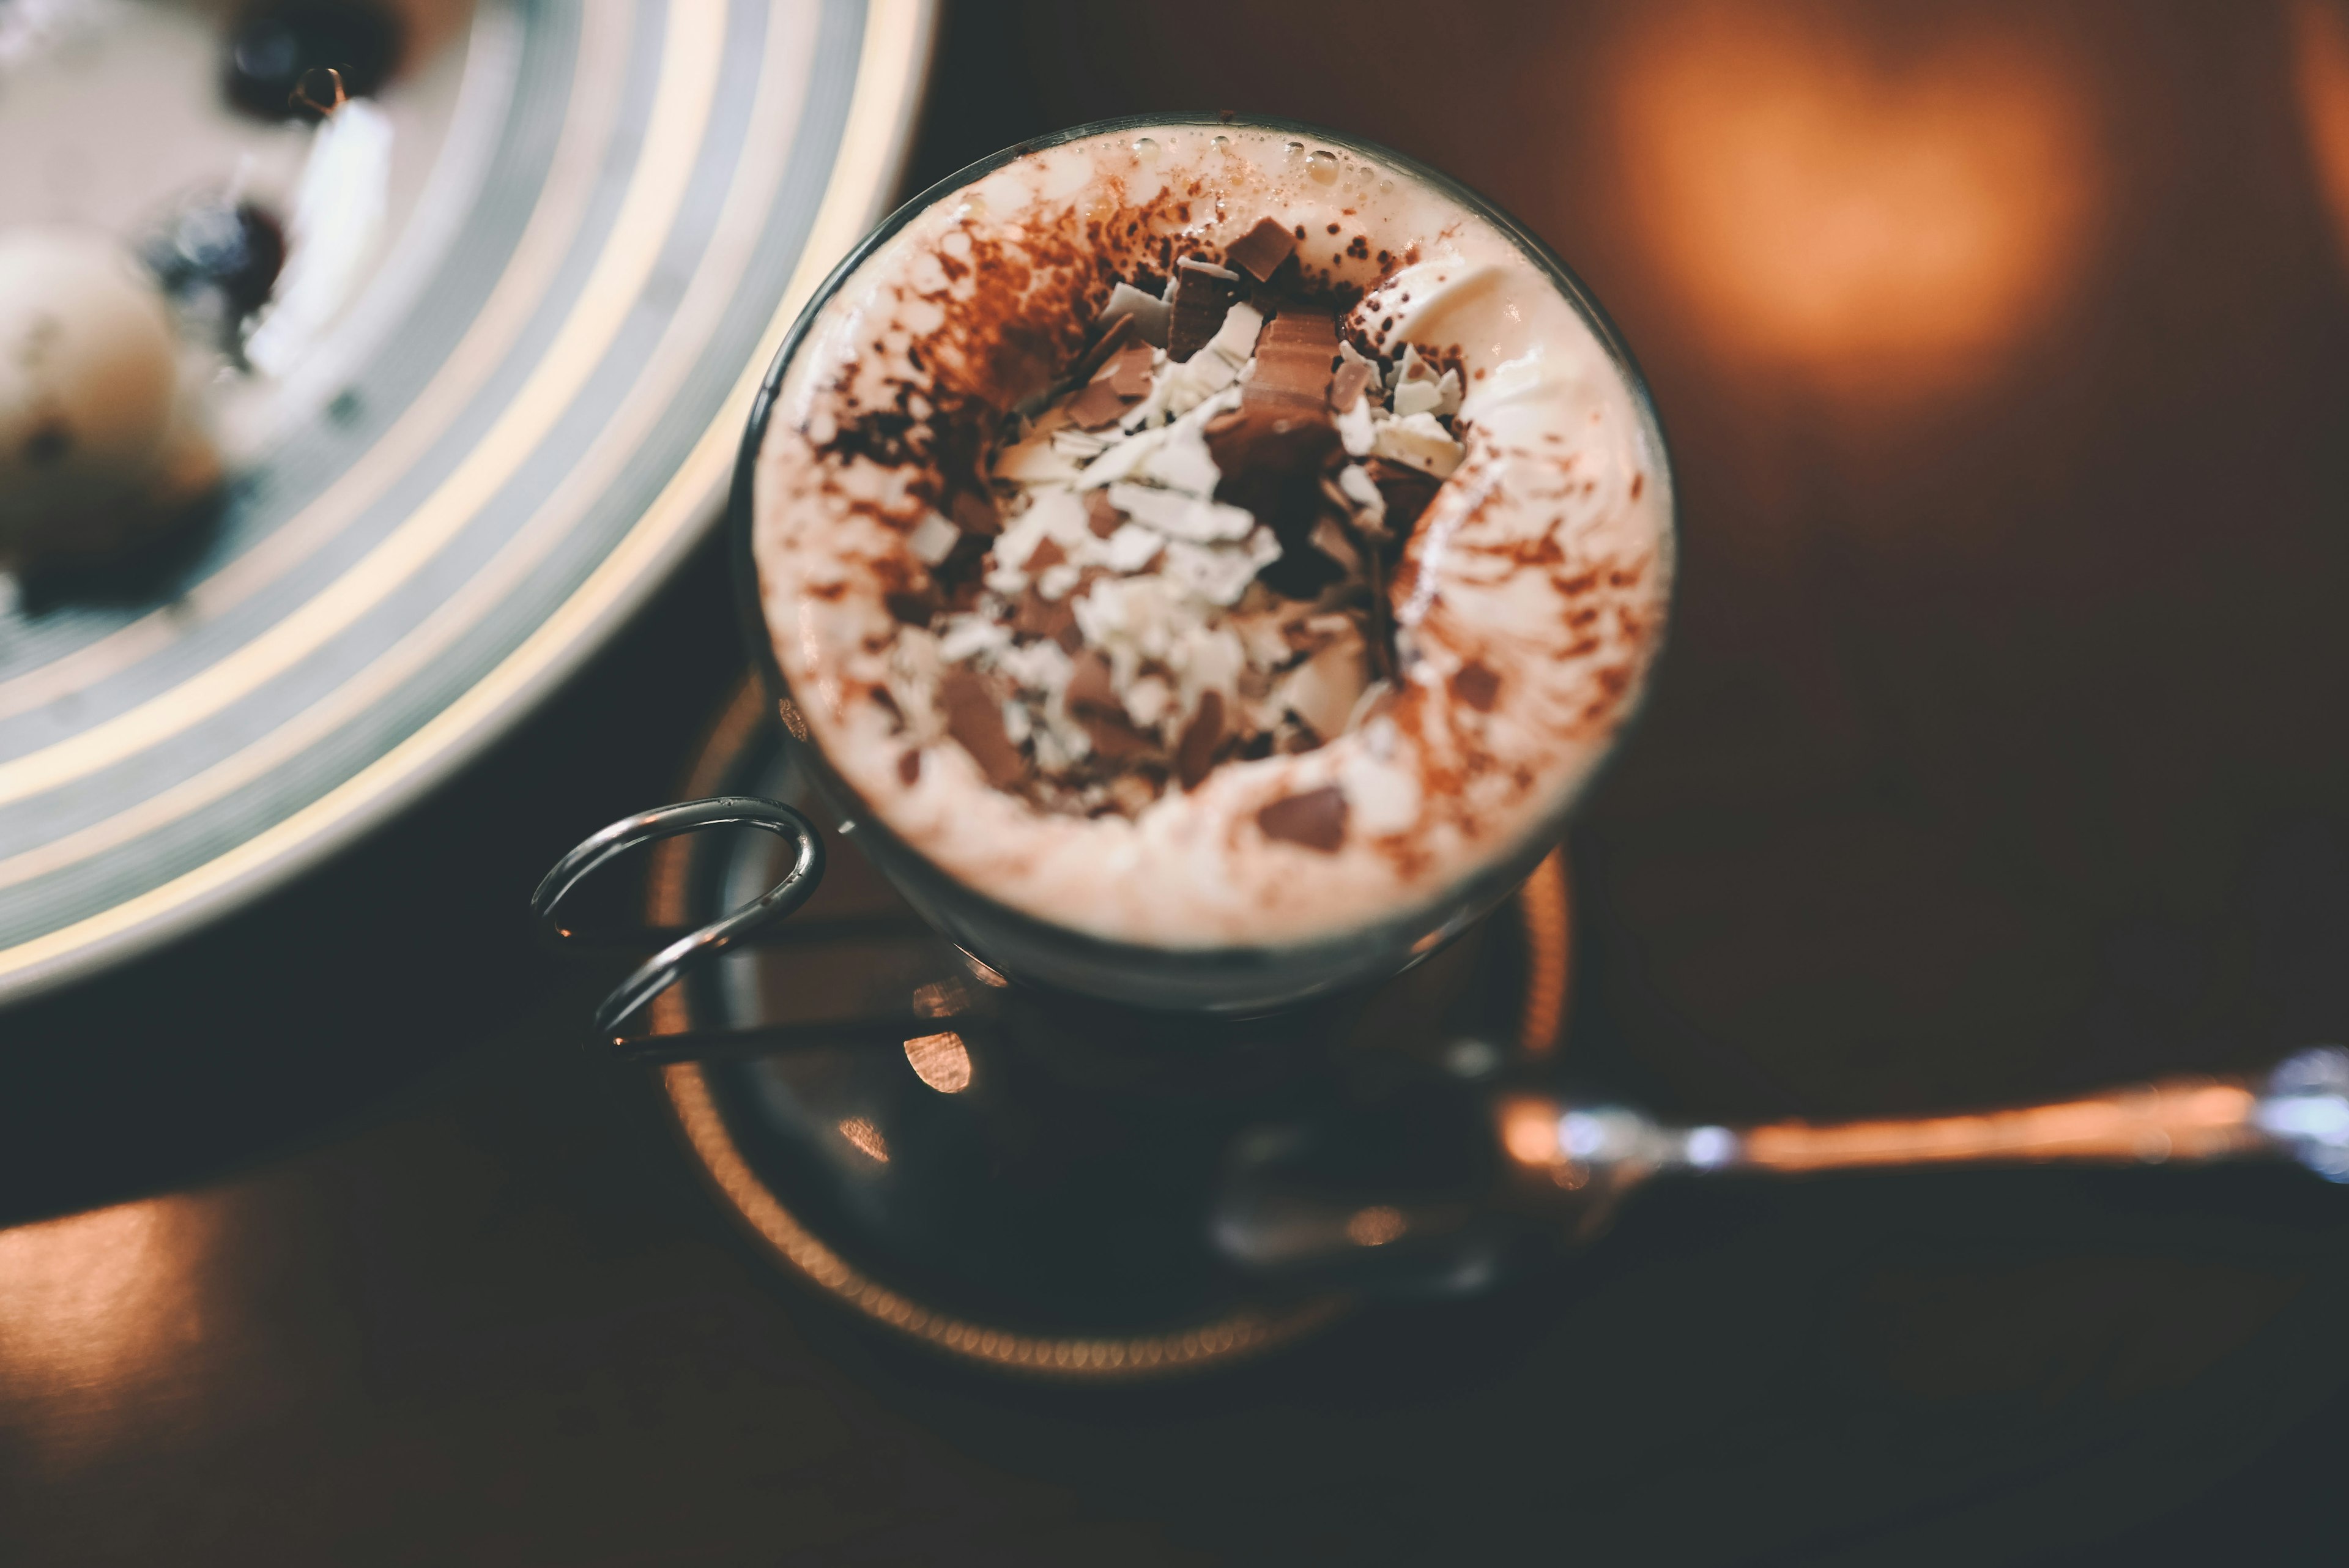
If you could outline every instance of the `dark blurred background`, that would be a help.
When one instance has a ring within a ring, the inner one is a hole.
[[[2349,1445],[2349,1356],[2329,1308],[2349,1299],[2349,1196],[2282,1171],[1883,1177],[1651,1200],[1579,1269],[1485,1303],[1361,1322],[1279,1362],[1187,1389],[1085,1397],[989,1382],[871,1338],[768,1274],[700,1199],[640,1083],[585,1053],[586,1008],[609,978],[543,955],[523,917],[536,875],[585,831],[667,795],[743,661],[713,547],[543,713],[436,797],[293,888],[172,950],[0,1019],[0,1562],[565,1563],[1538,1560],[1795,1562],[2322,1560]],[[2339,4],[964,4],[948,10],[909,191],[1023,136],[1110,114],[1196,107],[1278,113],[1369,137],[1463,176],[1539,232],[1596,289],[1643,362],[1672,444],[1682,502],[1683,587],[1657,699],[1573,838],[1580,963],[1571,1049],[1594,1076],[1678,1116],[1825,1118],[2040,1097],[2108,1080],[2251,1066],[2349,1029],[2349,23]]]

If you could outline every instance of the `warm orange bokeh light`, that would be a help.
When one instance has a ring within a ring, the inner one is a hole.
[[[866,1157],[878,1163],[888,1164],[890,1155],[885,1139],[880,1130],[869,1118],[853,1116],[839,1122],[836,1128],[844,1140]]]
[[[172,1198],[144,1200],[0,1231],[0,1383],[19,1404],[53,1408],[46,1459],[60,1464],[106,1442],[124,1420],[153,1421],[150,1384],[169,1376],[179,1355],[204,1335],[206,1295],[200,1278],[217,1231],[215,1209],[203,1198]]]
[[[1560,1158],[1558,1127],[1559,1108],[1555,1102],[1534,1098],[1510,1098],[1500,1106],[1501,1138],[1506,1151],[1518,1163],[1532,1166],[1546,1166]]]
[[[907,1039],[903,1045],[908,1063],[924,1084],[941,1094],[957,1094],[969,1088],[974,1073],[968,1047],[957,1033],[947,1032]]]
[[[2349,17],[2339,5],[2322,0],[2300,0],[2292,9],[2296,84],[2302,121],[2323,195],[2335,223],[2345,257],[2349,259]]]
[[[2018,337],[2053,302],[2082,251],[2095,182],[2093,126],[2072,78],[2024,44],[1979,32],[1952,36],[1887,66],[1846,32],[1794,13],[1713,5],[1647,10],[1621,60],[1618,108],[1630,197],[1651,254],[1725,344],[1746,352],[1822,364],[1961,364]]]

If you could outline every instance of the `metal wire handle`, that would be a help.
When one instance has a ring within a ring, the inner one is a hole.
[[[597,1029],[616,1037],[617,1026],[698,964],[726,950],[753,932],[795,912],[814,893],[824,873],[825,853],[820,831],[799,811],[776,801],[747,796],[721,796],[662,806],[614,822],[579,844],[551,869],[532,897],[533,913],[554,938],[567,941],[577,936],[557,919],[560,904],[578,885],[616,857],[656,840],[718,826],[736,826],[758,828],[793,842],[797,852],[792,870],[759,898],[665,945],[600,1002],[594,1017]]]

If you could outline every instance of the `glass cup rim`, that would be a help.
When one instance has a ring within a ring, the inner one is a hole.
[[[873,254],[938,202],[1024,157],[1054,148],[1120,133],[1169,129],[1260,130],[1346,150],[1423,182],[1507,236],[1579,315],[1617,369],[1651,450],[1663,492],[1661,546],[1670,563],[1663,615],[1640,691],[1596,764],[1562,798],[1547,820],[1560,823],[1613,766],[1649,704],[1677,609],[1679,507],[1670,445],[1645,377],[1619,329],[1589,289],[1554,250],[1496,203],[1453,176],[1377,142],[1289,119],[1223,111],[1174,111],[1104,118],[1019,141],[936,181],[901,203],[838,263],[811,295],[776,350],[753,398],[734,467],[725,515],[738,613],[763,687],[775,699],[789,701],[791,691],[775,654],[760,593],[753,540],[755,475],[774,403],[798,352],[830,302]],[[993,919],[1111,961],[1174,959],[1213,961],[1341,947],[1425,912],[1421,905],[1326,937],[1277,948],[1249,946],[1174,949],[1104,938],[1016,909],[954,876],[894,834],[809,739],[820,790],[854,805],[854,823],[859,836],[873,836],[989,911]],[[1492,874],[1487,866],[1454,886],[1470,888]]]

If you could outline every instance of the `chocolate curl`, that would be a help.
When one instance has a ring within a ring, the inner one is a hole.
[[[1126,345],[1134,336],[1137,329],[1133,316],[1124,315],[1114,318],[1070,378],[1073,380],[1089,381],[1112,355]]]

